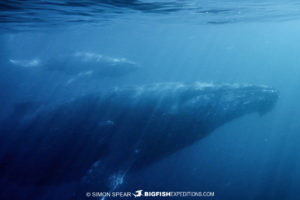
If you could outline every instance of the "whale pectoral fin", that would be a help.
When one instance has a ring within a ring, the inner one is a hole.
[[[95,191],[112,192],[120,186],[123,182],[126,174],[126,170],[123,170],[119,168],[116,169],[112,167],[108,161],[103,160],[103,161],[99,160],[94,163],[91,168],[87,171],[86,175],[82,178],[78,186],[72,199],[80,199],[84,198],[87,191]]]

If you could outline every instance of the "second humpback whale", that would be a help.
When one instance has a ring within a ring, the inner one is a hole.
[[[87,182],[95,180],[99,182],[98,187],[102,191],[113,188],[120,182],[126,173],[134,172],[147,166],[154,162],[196,142],[227,122],[244,115],[255,112],[262,114],[272,109],[278,98],[278,92],[271,87],[250,85],[218,85],[198,83],[189,84],[175,83],[164,83],[133,87],[121,87],[104,91],[100,94],[93,94],[75,99],[53,108],[41,107],[32,109],[35,111],[19,114],[15,113],[2,124],[0,136],[0,175],[9,181],[20,184],[31,185],[41,185],[54,184],[77,180],[82,180]]]
[[[9,59],[7,64],[33,70],[44,70],[52,72],[59,72],[73,77],[68,82],[83,78],[92,78],[119,77],[132,73],[140,69],[140,65],[135,62],[123,57],[113,57],[91,52],[75,52],[77,53],[72,53],[60,55],[46,59],[42,59],[37,57],[32,59]]]

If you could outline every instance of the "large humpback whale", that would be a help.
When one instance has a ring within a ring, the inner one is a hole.
[[[270,87],[249,85],[218,85],[198,83],[189,84],[175,83],[166,83],[132,87],[121,87],[104,91],[100,94],[95,94],[82,97],[66,102],[59,106],[51,108],[43,107],[39,108],[26,103],[17,109],[22,111],[20,115],[15,112],[2,124],[0,136],[0,175],[9,181],[20,184],[33,185],[39,185],[54,184],[77,180],[90,181],[99,178],[98,189],[102,190],[114,188],[122,179],[126,173],[134,172],[147,166],[154,162],[196,142],[227,122],[244,115],[255,112],[263,114],[271,110],[277,101],[278,95],[277,91]]]

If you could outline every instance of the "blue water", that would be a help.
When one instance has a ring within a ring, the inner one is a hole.
[[[226,124],[195,144],[173,154],[134,174],[128,176],[116,190],[133,192],[141,189],[145,191],[214,191],[215,197],[204,197],[195,199],[241,200],[239,199],[288,200],[299,199],[300,171],[300,135],[299,111],[300,67],[300,2],[290,0],[240,1],[236,0],[192,1],[134,1],[110,0],[92,1],[0,1],[0,120],[4,120],[11,111],[13,105],[19,102],[32,101],[41,102],[45,106],[51,107],[80,96],[116,86],[137,85],[160,82],[192,82],[197,81],[220,84],[227,83],[266,85],[276,88],[280,94],[279,100],[273,110],[265,115],[249,114]],[[35,70],[40,63],[51,62],[57,58],[63,58],[63,62],[70,63],[72,58],[64,55],[72,55],[77,52],[90,53],[106,56],[107,60],[122,59],[133,63],[140,69],[121,76],[108,75],[101,77],[74,74],[73,71]],[[56,185],[38,187],[30,186],[20,186],[0,179],[0,199],[70,199],[76,192],[77,186],[75,182]],[[83,200],[87,197],[76,197]]]

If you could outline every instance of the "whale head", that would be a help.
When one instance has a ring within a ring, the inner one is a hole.
[[[279,95],[278,91],[271,87],[263,86],[248,86],[247,91],[246,89],[247,97],[245,93],[245,99],[248,98],[248,102],[247,100],[244,101],[245,107],[251,110],[252,109],[256,112],[261,115],[263,115],[271,111],[274,107],[279,97]],[[249,104],[249,107],[246,105]]]
[[[139,110],[144,113],[149,113],[148,123],[145,129],[143,129],[143,141],[139,145],[139,150],[140,157],[134,162],[133,171],[141,169],[147,166],[152,162],[188,146],[198,141],[228,122],[248,114],[254,113],[263,114],[271,111],[278,99],[278,92],[274,89],[270,87],[253,85],[227,84],[216,85],[216,84],[198,83],[191,84],[177,83],[164,83],[145,86],[135,90],[138,101],[133,103],[134,113],[138,113]],[[146,112],[146,109],[138,109],[146,105],[152,105],[150,111],[152,112]],[[146,141],[156,141],[150,143]]]
[[[226,122],[235,118],[251,113],[257,113],[260,115],[264,115],[273,109],[279,97],[278,91],[271,87],[264,86],[231,84],[217,85],[212,84],[194,83],[196,84],[186,85],[181,88],[182,91],[178,93],[180,94],[176,103],[177,106],[173,106],[170,110],[174,109],[176,107],[178,113],[183,113],[198,118],[207,120],[209,118],[216,120],[217,117],[222,122]]]
[[[236,117],[250,113],[255,113],[264,114],[271,110],[275,105],[278,99],[278,91],[271,87],[246,84],[248,85],[238,84],[216,84],[196,82],[196,83],[187,84],[183,83],[161,83],[153,84],[137,88],[134,91],[135,95],[131,95],[136,99],[140,99],[153,100],[156,108],[160,113],[167,114],[184,116],[185,115],[190,115],[196,118],[199,117],[207,119],[208,117],[223,116],[229,116]],[[141,101],[142,105],[147,104],[147,102]]]
[[[195,83],[160,83],[138,87],[133,90],[134,93],[132,103],[135,108],[141,107],[145,108],[145,104],[152,109],[150,117],[149,117],[151,121],[158,119],[157,126],[160,127],[165,126],[168,132],[181,130],[192,129],[197,131],[200,130],[206,130],[204,132],[208,132],[236,118],[252,113],[258,113],[260,116],[272,110],[278,99],[278,92],[271,87],[255,85],[231,84],[214,84],[197,82]]]

